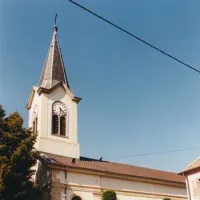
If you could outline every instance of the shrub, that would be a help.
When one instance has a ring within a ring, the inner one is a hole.
[[[103,200],[117,200],[116,193],[113,191],[106,191],[104,192],[102,198],[103,196]]]

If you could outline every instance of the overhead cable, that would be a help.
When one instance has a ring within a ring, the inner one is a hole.
[[[86,11],[96,17],[100,19],[114,27],[123,32],[145,44],[150,47],[159,52],[170,58],[187,67],[196,72],[200,73],[200,70],[197,69],[175,57],[161,49],[153,45],[141,38],[137,36],[125,29],[114,23],[103,17],[99,15],[87,8],[72,0],[67,0],[70,2],[82,9]]]
[[[126,155],[122,156],[110,157],[106,157],[106,159],[113,159],[124,158],[133,157],[146,156],[160,154],[174,153],[177,152],[189,151],[194,150],[200,150],[200,147],[196,148],[192,148],[184,149],[171,150],[165,151],[161,151],[149,153],[142,153],[138,154]]]

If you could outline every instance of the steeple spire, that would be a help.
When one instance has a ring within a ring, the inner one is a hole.
[[[65,84],[66,84],[69,89],[70,89],[68,82],[67,77],[65,70],[64,64],[61,53],[57,36],[58,28],[56,22],[57,18],[57,14],[56,13],[54,20],[53,35],[51,43],[49,49],[48,53],[44,66],[42,74],[40,79],[39,86],[44,88],[49,89],[56,85],[57,83],[61,81]]]

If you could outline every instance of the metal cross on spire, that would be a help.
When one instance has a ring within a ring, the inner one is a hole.
[[[57,21],[57,14],[56,12],[54,19],[54,25],[53,29],[56,33],[58,30],[58,28],[56,23]]]
[[[54,20],[54,24],[56,25],[57,18],[57,14],[56,12]]]

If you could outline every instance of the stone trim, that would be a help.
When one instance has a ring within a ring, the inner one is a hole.
[[[25,108],[28,108],[26,109],[30,110],[33,100],[35,93],[35,91],[33,87],[31,93],[29,97],[28,103]]]
[[[117,194],[118,195],[135,196],[140,197],[155,198],[162,199],[167,198],[165,197],[172,198],[178,200],[186,200],[187,198],[187,196],[171,195],[165,194],[153,193],[140,191],[122,190],[116,190],[115,188],[115,191]],[[68,184],[67,187],[68,190],[79,191],[91,192],[92,190],[94,195],[97,196],[101,195],[102,194],[101,191],[112,190],[114,189],[110,188],[98,188],[94,186],[84,186],[72,184]],[[97,191],[93,191],[94,190],[98,190]]]
[[[82,99],[79,97],[74,96],[72,92],[67,88],[65,84],[64,85],[62,81],[61,81],[59,82],[51,88],[49,89],[41,87],[38,88],[37,93],[40,95],[43,93],[49,94],[50,93],[54,90],[60,86],[63,88],[67,95],[68,94],[70,96],[71,100],[77,103],[80,103],[78,102]]]

